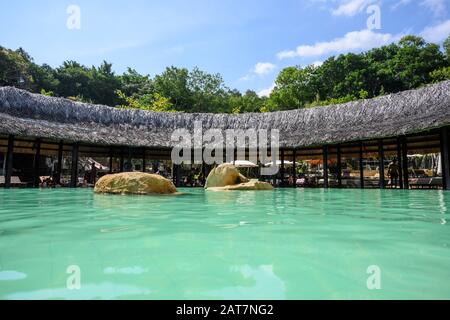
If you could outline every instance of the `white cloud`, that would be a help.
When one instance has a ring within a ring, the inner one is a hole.
[[[276,68],[276,65],[268,62],[258,62],[249,72],[248,74],[238,79],[238,81],[248,81],[253,79],[257,76],[261,77],[270,73]]]
[[[419,4],[422,6],[424,6],[428,8],[437,16],[443,15],[445,13],[446,9],[445,0],[424,0]]]
[[[395,4],[394,3],[391,7],[392,10],[396,10],[398,8],[402,6],[407,5],[412,1],[410,0],[401,0],[397,1]]]
[[[378,33],[365,29],[366,30],[348,32],[344,37],[334,39],[334,40],[326,42],[318,42],[313,45],[301,45],[296,48],[296,50],[284,51],[277,54],[278,58],[282,59],[298,57],[307,57],[320,56],[333,53],[342,53],[360,50],[366,50],[388,44],[399,38],[399,36],[394,36],[388,33]]]
[[[254,78],[254,74],[248,74],[244,76],[243,76],[237,80],[240,82],[245,81],[248,81]]]
[[[266,62],[260,62],[256,64],[252,72],[258,75],[264,75],[269,73],[273,71],[276,67],[274,64]]]
[[[315,61],[312,63],[310,64],[313,65],[314,67],[318,67],[322,65],[323,63],[323,61],[318,61],[320,60],[316,61]]]
[[[342,16],[340,15],[349,16],[353,16],[358,13],[363,11],[364,8],[368,5],[374,2],[374,0],[347,0],[339,5],[336,9],[332,10],[332,14],[336,16]]]
[[[259,97],[266,97],[270,96],[270,95],[274,89],[275,87],[275,83],[273,84],[268,88],[260,90],[257,94]]]
[[[425,28],[420,34],[426,41],[438,43],[446,39],[450,34],[450,19],[437,25]]]

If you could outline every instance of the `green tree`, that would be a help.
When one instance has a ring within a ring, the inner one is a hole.
[[[415,36],[405,36],[398,42],[360,53],[350,53],[328,58],[320,66],[288,67],[282,70],[276,78],[274,90],[269,97],[260,97],[253,91],[249,90],[244,93],[226,87],[220,74],[211,74],[195,68],[190,71],[185,68],[169,67],[152,79],[149,75],[143,75],[130,68],[120,76],[113,73],[112,64],[105,61],[99,66],[86,67],[75,61],[66,61],[59,67],[54,69],[48,65],[36,65],[29,54],[22,49],[12,50],[0,47],[0,86],[13,86],[34,92],[70,98],[74,100],[155,111],[212,112],[240,113],[247,112],[265,112],[348,102],[353,100],[370,98],[403,90],[416,88],[426,84],[450,79],[450,36],[443,42],[443,50],[436,44],[426,42],[423,38]]]
[[[275,87],[269,99],[282,110],[301,108],[315,99],[318,93],[318,87],[316,81],[316,75],[317,69],[313,66],[309,66],[304,68],[296,67],[289,67],[282,70],[275,81]]]
[[[58,81],[57,92],[58,95],[64,97],[76,97],[83,101],[91,101],[91,93],[92,89],[88,86],[92,83],[92,75],[90,71],[87,67],[81,65],[77,62],[73,61],[65,61],[62,66],[56,69],[55,73],[55,77]]]
[[[88,85],[89,91],[89,97],[96,103],[108,105],[114,105],[118,102],[115,93],[120,87],[120,79],[116,77],[112,69],[112,64],[103,61],[103,63],[97,68],[93,67],[88,71],[89,75]]]
[[[190,94],[191,104],[190,112],[223,112],[227,110],[226,101],[228,88],[225,87],[223,80],[220,74],[209,74],[195,67],[188,75],[188,79],[187,86]]]
[[[438,45],[426,43],[424,39],[416,36],[404,36],[399,42],[399,49],[395,57],[394,57],[392,66],[401,83],[401,87],[394,91],[397,91],[416,88],[424,84],[431,82],[430,74],[432,71],[443,67],[445,63],[443,54],[440,50]]]
[[[189,75],[189,71],[184,68],[177,68],[173,66],[167,68],[162,74],[156,75],[153,81],[154,86],[154,90],[161,95],[168,98],[173,106],[176,110],[185,111],[191,111],[192,100],[192,96],[190,91],[188,87]]]
[[[135,98],[145,94],[149,94],[154,92],[152,81],[149,75],[143,75],[139,74],[136,70],[129,68],[128,67],[127,71],[120,76],[118,78],[120,82],[121,86],[121,91],[128,96],[134,97]]]
[[[450,66],[446,67],[444,67],[440,69],[435,70],[430,73],[430,76],[433,82],[435,83],[447,80],[450,80]]]
[[[447,63],[450,63],[450,36],[448,36],[444,42],[443,45],[444,50],[447,61]]]
[[[32,76],[30,72],[30,67],[32,60],[30,56],[21,48],[15,51],[0,47],[0,86],[13,86],[31,91],[33,91],[34,87],[34,81]]]
[[[166,98],[157,93],[153,94],[154,95],[148,94],[142,96],[138,99],[131,97],[126,96],[122,91],[118,90],[117,89],[116,93],[119,99],[123,100],[123,104],[118,105],[117,108],[133,109],[137,109],[149,111],[160,112],[172,112],[177,111],[173,107],[168,98]]]

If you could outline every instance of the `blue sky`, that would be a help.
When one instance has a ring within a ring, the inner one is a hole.
[[[171,65],[190,68],[196,66],[210,73],[221,73],[228,87],[242,90],[251,89],[263,94],[268,93],[278,72],[286,66],[319,63],[332,55],[348,52],[359,52],[391,42],[406,34],[422,35],[429,41],[441,43],[450,33],[450,0],[281,0],[277,1],[255,0],[168,0],[162,1],[126,0],[102,1],[74,0],[68,1],[54,0],[28,1],[20,0],[10,1],[0,0],[0,45],[14,49],[22,47],[32,55],[37,63],[48,63],[55,68],[65,60],[76,60],[88,66],[100,64],[103,59],[112,62],[115,71],[120,74],[129,66],[142,73],[153,76]],[[69,29],[66,22],[71,15],[66,11],[70,5],[76,5],[80,10],[80,29]],[[367,21],[374,11],[367,13],[367,7],[377,5],[381,12],[380,29],[368,29]]]

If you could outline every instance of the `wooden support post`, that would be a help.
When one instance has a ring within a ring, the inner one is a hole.
[[[109,174],[112,174],[113,170],[113,149],[114,148],[110,147],[109,152]]]
[[[403,173],[402,171],[403,177],[403,185],[405,189],[409,189],[409,174],[408,169],[407,146],[407,142],[406,138],[403,138],[402,141],[402,167]]]
[[[441,129],[441,162],[442,167],[443,185],[443,189],[446,190],[450,190],[450,159],[449,140],[448,136],[449,134],[447,126],[446,128]]]
[[[338,187],[341,188],[342,186],[342,164],[341,153],[341,149],[340,145],[337,145],[337,173]]]
[[[35,140],[35,154],[33,164],[33,186],[35,187],[39,187],[40,181],[39,173],[40,171],[40,164],[41,144],[41,138],[40,140],[39,138]]]
[[[228,158],[227,159],[227,155],[228,149],[224,148],[222,152],[222,163],[216,163],[216,166],[218,166],[218,165],[226,163]]]
[[[324,184],[324,188],[328,188],[329,187],[328,178],[328,146],[324,146],[323,149],[323,174]]]
[[[61,183],[62,171],[63,151],[63,147],[64,145],[62,139],[59,144],[58,153],[57,171],[54,183],[57,185],[60,185]]]
[[[78,163],[79,147],[78,143],[74,143],[72,147],[72,154],[71,173],[71,178],[70,187],[72,188],[76,188],[78,184]]]
[[[127,169],[126,167],[127,172],[133,171],[132,160],[132,148],[130,147],[128,147],[128,154],[127,165]]]
[[[5,181],[4,188],[8,189],[9,188],[11,187],[11,178],[13,171],[13,160],[14,140],[14,136],[10,135],[8,138],[8,142],[6,158],[5,161],[6,161],[5,170]]]
[[[279,172],[279,167],[277,166],[276,174],[275,172],[272,176],[272,183],[275,188],[277,185],[277,179]],[[279,160],[274,158],[275,154],[272,149],[271,152],[271,156],[270,154],[271,162],[271,163],[276,165],[276,161]],[[262,164],[263,166],[266,164]]]
[[[363,144],[361,141],[359,149],[359,161],[360,179],[360,188],[362,188],[362,190],[365,186],[364,185],[364,175],[363,154]]]
[[[176,186],[176,166],[172,161],[172,181],[175,186]]]
[[[401,141],[398,137],[397,142],[397,162],[399,169],[399,188],[402,189],[404,188],[403,178],[403,174],[402,155],[402,150]]]
[[[384,153],[383,140],[379,140],[379,147],[378,145],[379,151],[379,183],[380,189],[384,189],[385,187],[385,170],[384,159],[385,161]]]
[[[201,169],[202,171],[201,175],[202,177],[201,182],[204,187],[206,183],[206,164],[204,160],[204,155],[205,149],[203,149],[202,152],[202,165]]]
[[[124,151],[122,146],[120,149],[120,169],[119,167],[120,171],[119,169],[120,172],[124,172]]]
[[[296,150],[294,147],[293,152],[293,161],[292,172],[293,182],[293,186],[291,187],[295,188],[297,187],[296,184],[297,177],[296,174]]]
[[[179,187],[180,185],[180,165],[176,165],[175,168],[176,166],[176,187]]]
[[[144,172],[145,174],[146,170],[146,165],[145,148],[143,148],[142,153],[142,172]]]

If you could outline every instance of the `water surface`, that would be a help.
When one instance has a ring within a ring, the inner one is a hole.
[[[90,189],[30,190],[6,190],[0,189],[0,299],[303,299],[395,299],[450,299],[450,237],[449,220],[450,193],[441,191],[282,189],[276,191],[244,192],[206,192],[201,189],[181,189],[188,194],[180,196],[128,196],[94,195]],[[380,290],[369,290],[367,286],[370,265],[380,269]],[[80,290],[69,290],[66,283],[74,267],[80,270]]]

